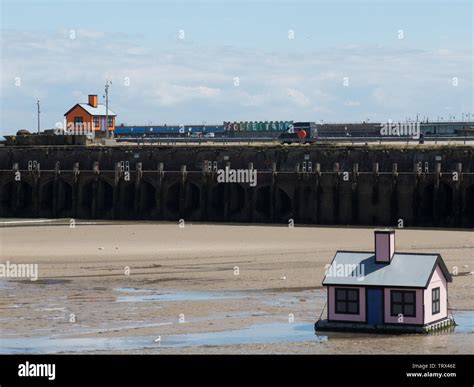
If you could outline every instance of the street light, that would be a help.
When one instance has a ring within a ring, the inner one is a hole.
[[[37,131],[39,135],[40,132],[40,100],[37,100]]]
[[[106,79],[105,90],[106,107],[105,126],[105,137],[108,138],[109,138],[108,131],[109,126],[108,121],[108,91],[109,87],[112,83],[111,81],[107,80]]]

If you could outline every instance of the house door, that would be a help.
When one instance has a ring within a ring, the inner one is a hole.
[[[106,126],[105,119],[103,116],[101,119],[101,129],[102,131],[106,131]]]
[[[369,287],[367,294],[367,319],[368,324],[373,325],[379,325],[383,324],[383,293],[382,289],[370,289]]]

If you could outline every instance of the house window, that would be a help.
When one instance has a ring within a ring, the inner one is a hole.
[[[335,288],[336,308],[336,313],[341,314],[359,314],[359,289],[341,288]]]
[[[93,117],[94,127],[99,127],[99,123],[100,121],[98,116],[95,116]]]
[[[113,126],[113,117],[108,117],[108,126],[109,128]]]
[[[439,313],[440,311],[440,288],[438,287],[433,289],[432,290],[432,313],[433,315]]]
[[[416,317],[416,308],[415,310],[416,302],[416,295],[415,291],[397,291],[391,290],[391,316],[399,316],[400,314],[406,317]]]
[[[74,117],[74,128],[77,129],[82,129],[83,125],[83,117]]]

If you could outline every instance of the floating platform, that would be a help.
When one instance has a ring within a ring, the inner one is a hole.
[[[408,334],[412,333],[416,334],[423,333],[429,333],[437,331],[453,329],[456,324],[453,317],[447,317],[445,319],[422,326],[416,325],[402,325],[394,324],[372,325],[362,323],[340,322],[331,322],[327,320],[320,320],[315,323],[315,331],[351,332],[373,333],[388,334]]]

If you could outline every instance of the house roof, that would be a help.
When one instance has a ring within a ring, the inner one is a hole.
[[[395,253],[390,263],[376,263],[374,252],[362,252],[338,251],[335,256],[328,271],[323,281],[323,285],[344,285],[367,286],[402,287],[415,287],[426,288],[437,265],[439,265],[448,282],[452,282],[452,278],[443,260],[439,254],[399,253]]]
[[[106,116],[106,110],[105,105],[101,104],[99,104],[96,108],[86,103],[80,103],[75,105],[64,114],[66,115],[77,106],[79,106],[82,108],[91,115],[94,116]],[[116,116],[116,115],[109,107],[108,111],[108,115],[111,116]]]

